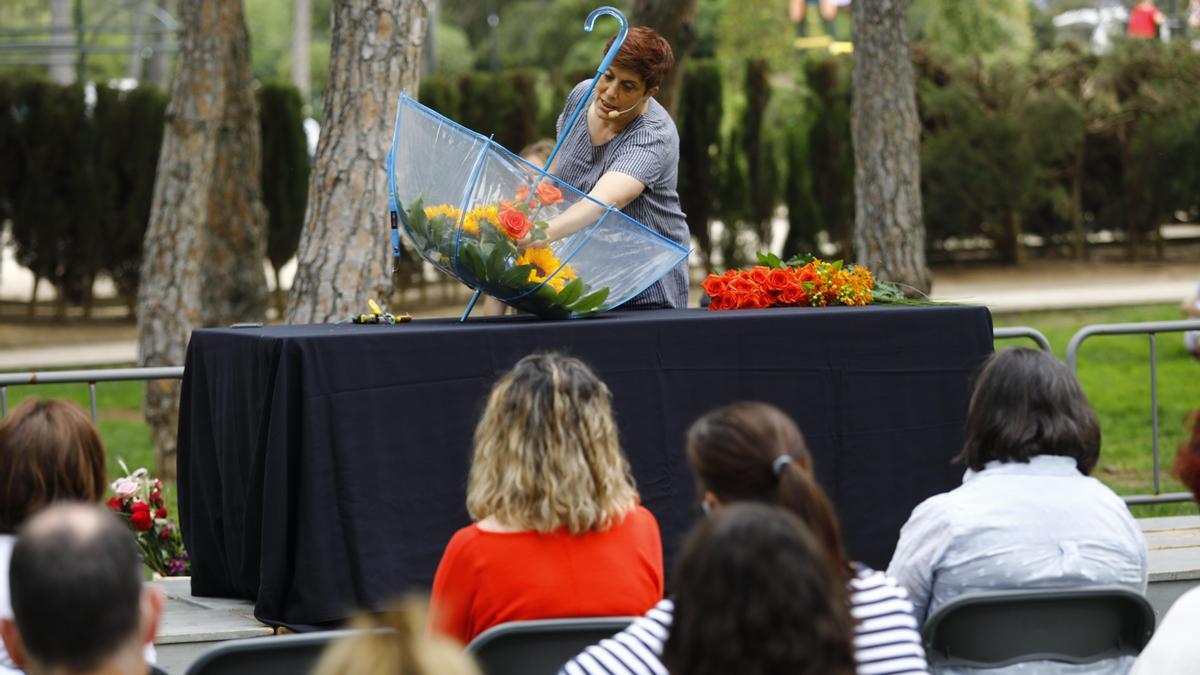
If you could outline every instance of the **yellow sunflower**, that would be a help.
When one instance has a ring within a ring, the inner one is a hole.
[[[499,226],[499,208],[495,205],[487,205],[475,209],[467,213],[463,221],[462,227],[465,232],[475,236],[479,236],[479,225],[480,221],[485,221],[489,222],[494,226]]]
[[[550,248],[537,246],[530,246],[517,258],[515,265],[522,265],[527,264],[533,267],[529,274],[528,281],[538,283],[546,280],[548,276],[558,270],[558,272],[546,283],[557,291],[561,291],[568,282],[575,279],[578,275],[570,265],[563,265]]]
[[[461,209],[448,204],[425,207],[424,211],[426,218],[430,219],[441,216],[444,216],[456,222],[461,214]]]

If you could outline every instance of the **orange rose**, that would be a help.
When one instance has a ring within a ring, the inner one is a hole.
[[[523,186],[517,189],[515,194],[514,201],[518,203],[525,203],[529,200],[530,191],[528,187]]]
[[[770,268],[763,266],[756,266],[747,272],[748,278],[752,280],[756,285],[761,286],[765,285],[767,281]]]
[[[542,206],[549,206],[563,201],[563,195],[559,189],[547,181],[543,181],[535,188],[537,197],[540,201]]]
[[[779,269],[773,269],[768,272],[765,285],[769,289],[777,291],[781,291],[789,287],[792,282],[791,276],[787,270],[781,268]]]
[[[758,285],[750,278],[744,274],[732,278],[728,283],[728,288],[730,292],[737,294],[742,294],[751,293],[757,291]]]
[[[709,296],[714,298],[726,292],[727,288],[727,278],[711,274],[701,284],[702,288]]]
[[[807,304],[807,295],[801,287],[793,285],[783,290],[780,295],[780,301],[787,305],[802,305]]]
[[[533,224],[523,212],[519,210],[510,208],[506,208],[501,211],[499,217],[501,227],[510,238],[514,240],[520,240],[532,229]]]

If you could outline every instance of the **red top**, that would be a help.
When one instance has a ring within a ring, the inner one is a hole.
[[[649,511],[639,505],[617,524],[605,531],[573,536],[563,531],[553,533],[484,531],[474,524],[458,531],[450,541],[439,564],[434,581],[431,600],[436,628],[465,644],[485,629],[508,621],[587,616],[641,616],[662,598],[664,585],[661,541],[657,522]]]
[[[1155,21],[1155,17],[1158,12],[1157,8],[1152,5],[1150,6],[1138,6],[1133,9],[1130,18],[1128,29],[1128,34],[1134,36],[1153,38],[1157,37],[1157,25]]]

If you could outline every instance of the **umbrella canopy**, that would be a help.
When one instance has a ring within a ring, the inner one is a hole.
[[[423,258],[448,275],[511,306],[547,318],[577,318],[610,310],[635,297],[687,257],[689,251],[612,207],[604,205],[512,153],[500,145],[401,94],[388,166],[392,208],[407,239]],[[594,204],[597,220],[563,238],[548,242],[545,233],[548,221],[582,200]]]

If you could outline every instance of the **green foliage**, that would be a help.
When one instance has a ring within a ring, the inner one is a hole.
[[[39,277],[52,282],[62,298],[77,302],[82,300],[100,266],[100,234],[93,217],[100,212],[102,190],[95,180],[94,165],[90,160],[94,130],[91,120],[84,115],[83,89],[32,81],[17,86],[20,122],[17,152],[25,159],[25,173],[20,192],[13,197],[12,228],[17,260]]]
[[[1028,0],[990,0],[986,2],[965,2],[961,0],[913,0],[910,9],[910,29],[916,41],[925,43],[939,53],[949,56],[976,56],[988,60],[995,58],[1018,60],[1027,57],[1034,47],[1034,37],[1030,19]]]
[[[150,215],[157,164],[162,139],[167,98],[163,92],[147,85],[124,93],[99,87],[93,118],[97,129],[95,151],[96,181],[105,187],[104,206],[95,214],[103,232],[102,251],[104,268],[112,278],[120,294],[132,311],[135,303],[140,273],[143,241]]]
[[[786,0],[738,0],[725,2],[717,21],[718,60],[727,67],[727,77],[734,79],[740,77],[745,62],[755,59],[765,60],[771,71],[784,72],[796,56],[792,40],[793,30],[788,18]]]
[[[439,22],[436,29],[436,73],[447,76],[458,76],[470,71],[473,67],[474,63],[470,41],[465,31],[455,26],[443,22]]]
[[[268,231],[267,256],[276,272],[293,256],[296,251],[304,222],[310,169],[304,128],[301,95],[294,86],[276,83],[264,85],[258,92],[262,153],[261,175],[263,201],[268,213]]]
[[[500,23],[496,30],[498,66],[503,69],[536,67],[555,72],[572,70],[582,65],[594,71],[603,56],[605,43],[616,33],[617,22],[608,17],[600,17],[592,33],[585,33],[582,27],[587,16],[597,5],[591,0],[519,0],[500,4]],[[474,25],[484,30],[471,42],[477,46],[476,65],[481,68],[490,68],[492,46],[483,20]],[[607,3],[629,15],[629,1]],[[449,17],[453,9],[448,6],[444,9]]]
[[[494,135],[495,141],[513,152],[518,152],[527,145],[538,138],[536,127],[539,119],[538,97],[535,89],[536,77],[531,71],[515,70],[496,75],[488,73],[470,73],[459,78],[458,116],[455,120],[473,130],[485,135]]]
[[[459,120],[459,88],[457,84],[461,76],[453,77],[439,73],[421,79],[418,98],[421,103],[452,119]]]
[[[677,116],[679,120],[680,158],[678,173],[678,191],[691,233],[697,239],[706,268],[711,268],[712,241],[708,226],[716,206],[715,194],[719,178],[716,160],[720,151],[720,124],[723,107],[723,95],[720,66],[711,59],[693,59],[688,62],[683,77],[677,105]]]
[[[854,161],[850,119],[851,89],[851,58],[844,56],[824,56],[807,59],[804,64],[805,79],[810,97],[811,120],[806,137],[795,137],[789,141],[790,166],[794,166],[808,177],[807,183],[794,187],[788,200],[789,215],[794,229],[800,224],[796,221],[804,216],[810,220],[807,226],[790,235],[784,251],[810,250],[816,232],[823,230],[838,244],[843,256],[849,255],[854,217]],[[795,216],[790,213],[794,204],[798,212]],[[804,147],[806,160],[798,155]],[[801,246],[806,238],[811,246]]]
[[[746,100],[741,114],[742,149],[746,157],[747,178],[750,191],[747,215],[751,225],[755,227],[761,246],[765,248],[770,242],[770,223],[778,197],[778,169],[772,145],[768,145],[763,127],[765,113],[771,97],[771,89],[767,77],[767,62],[762,59],[752,59],[746,63],[744,87]]]

